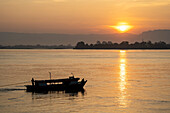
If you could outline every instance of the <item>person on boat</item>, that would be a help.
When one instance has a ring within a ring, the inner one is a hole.
[[[31,83],[32,81],[32,86],[34,86],[34,78],[32,78]]]

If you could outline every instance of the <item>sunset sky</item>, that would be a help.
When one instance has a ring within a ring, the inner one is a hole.
[[[0,0],[0,32],[14,32],[37,33],[53,33],[76,34],[88,34],[92,33],[97,34],[115,33],[119,32],[112,27],[109,26],[115,26],[121,22],[125,22],[134,27],[127,31],[129,33],[136,33],[134,34],[140,33],[144,31],[158,29],[170,29],[170,0]]]

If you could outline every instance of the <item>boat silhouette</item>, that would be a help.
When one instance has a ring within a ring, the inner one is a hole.
[[[70,76],[72,77],[62,79],[58,79],[42,80],[34,80],[34,78],[32,78],[31,83],[32,81],[32,85],[25,85],[27,93],[28,92],[35,92],[50,91],[68,91],[66,92],[71,91],[80,91],[84,90],[83,88],[87,81],[88,80],[84,80],[84,78],[80,81],[79,82],[80,78],[75,78],[74,76]]]

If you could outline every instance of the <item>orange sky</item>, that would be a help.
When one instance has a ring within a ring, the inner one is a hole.
[[[127,32],[132,33],[140,33],[147,30],[162,29],[170,29],[170,0],[0,0],[0,32],[15,32],[38,33],[53,33],[86,34],[92,33],[96,34],[101,33],[103,34],[108,33],[116,33],[117,31],[108,26],[113,26],[120,22],[126,22],[133,26],[133,28]]]

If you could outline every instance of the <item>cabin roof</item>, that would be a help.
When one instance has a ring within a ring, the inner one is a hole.
[[[58,79],[44,80],[35,80],[35,82],[38,82],[49,83],[62,82],[66,82],[77,81],[81,78],[66,78],[64,79]]]

